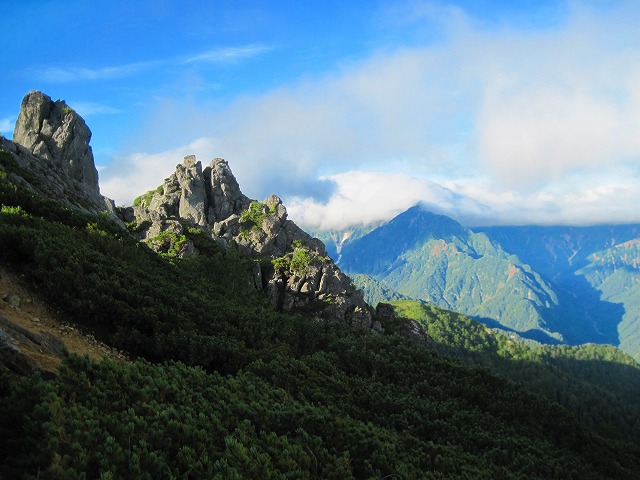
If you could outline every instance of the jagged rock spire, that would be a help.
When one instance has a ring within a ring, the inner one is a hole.
[[[33,90],[29,92],[23,99],[19,115],[15,127],[13,138],[14,142],[26,148],[34,155],[61,169],[69,176],[99,193],[98,173],[95,167],[92,150],[89,144],[91,132],[83,119],[72,108],[68,107],[64,101],[58,100],[54,102],[50,97],[41,92]]]
[[[247,206],[250,201],[241,191],[238,183],[229,166],[227,161],[221,158],[214,158],[211,162],[209,167],[204,170],[205,180],[210,187],[210,203],[208,217],[210,223],[223,220],[234,214],[240,214]]]
[[[91,132],[82,118],[62,100],[52,101],[50,97],[39,91],[31,91],[24,97],[15,127],[13,141],[0,136],[0,148],[11,155],[19,166],[30,171],[31,175],[39,180],[34,183],[24,179],[32,188],[69,206],[94,213],[106,211],[115,214],[115,202],[99,194],[98,175],[89,141],[91,137]]]

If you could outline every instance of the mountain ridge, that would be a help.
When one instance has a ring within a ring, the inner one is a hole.
[[[541,277],[516,257],[504,251],[484,234],[475,233],[448,217],[426,211],[420,206],[415,206],[358,240],[344,247],[340,266],[351,274],[362,273],[371,276],[406,296],[431,302],[443,308],[456,310],[486,321],[494,320],[499,326],[517,331],[521,335],[539,337],[548,341],[557,341],[562,339],[557,330],[548,324],[541,312],[557,303],[556,295]]]
[[[564,341],[574,345],[587,342],[606,343],[620,346],[636,358],[640,358],[640,309],[636,305],[633,287],[640,278],[638,255],[634,249],[640,234],[640,225],[607,225],[586,227],[538,226],[486,227],[466,229],[452,219],[443,221],[440,215],[422,213],[418,207],[413,207],[370,233],[364,237],[344,246],[340,265],[351,274],[365,273],[402,294],[470,315],[492,327],[512,329],[519,334],[545,342]],[[427,221],[423,237],[409,241],[397,242],[391,255],[383,264],[374,252],[379,249],[386,253],[394,238],[410,237],[415,233],[406,227],[416,215],[423,220],[429,219],[435,224],[431,232]],[[522,291],[521,300],[499,296],[501,285],[507,285],[514,275],[520,279],[521,287],[512,287],[514,292]],[[503,306],[490,304],[496,299],[511,309],[512,320],[505,322]],[[475,277],[484,287],[478,288],[460,278]],[[448,225],[452,230],[442,231],[443,225]],[[606,266],[603,258],[610,258]],[[455,298],[456,291],[463,296]],[[497,267],[507,261],[509,265]]]

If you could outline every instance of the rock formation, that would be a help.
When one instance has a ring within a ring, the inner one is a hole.
[[[99,192],[98,175],[94,162],[92,150],[89,144],[91,132],[85,122],[75,111],[60,100],[53,102],[50,97],[38,91],[31,91],[24,97],[14,131],[13,141],[27,148],[30,152],[60,168],[74,179]]]
[[[91,133],[84,120],[64,102],[59,100],[54,102],[50,97],[38,91],[31,91],[23,99],[13,135],[13,142],[0,137],[0,148],[11,154],[18,165],[28,170],[37,178],[37,182],[28,182],[32,188],[36,188],[43,193],[69,205],[92,212],[108,211],[114,212],[114,203],[100,194],[98,182],[98,173],[95,166],[92,150],[89,144]]]
[[[98,176],[89,142],[92,134],[83,119],[63,101],[54,101],[42,92],[32,91],[23,98],[12,142],[0,136],[0,148],[4,153],[0,170],[25,187],[69,206],[93,213],[108,212],[137,238],[157,250],[183,257],[200,253],[186,233],[204,234],[225,247],[233,247],[255,260],[250,278],[256,289],[266,292],[273,306],[280,311],[291,312],[300,309],[320,319],[338,321],[382,333],[388,323],[392,329],[424,343],[424,334],[416,324],[409,324],[379,312],[372,318],[371,309],[364,300],[362,294],[331,260],[322,242],[306,233],[287,217],[287,211],[280,198],[273,194],[260,203],[243,195],[228,163],[223,159],[215,157],[205,169],[193,155],[187,156],[170,177],[160,187],[139,197],[132,207],[116,209],[114,202],[99,193]]]
[[[131,225],[134,221],[138,238],[153,247],[163,245],[158,240],[168,235],[181,236],[187,228],[198,228],[223,245],[236,247],[245,254],[256,259],[253,272],[253,280],[256,288],[267,291],[274,307],[281,311],[289,312],[302,307],[318,317],[343,321],[368,328],[375,326],[362,295],[327,255],[324,245],[320,240],[313,238],[287,218],[287,211],[280,198],[273,194],[260,203],[243,195],[228,164],[224,159],[216,158],[204,169],[194,156],[187,156],[161,187],[138,198],[134,206],[124,213],[123,220]],[[195,252],[194,246],[187,241],[182,243],[176,254],[187,255]],[[381,331],[381,326],[377,323],[376,330]]]

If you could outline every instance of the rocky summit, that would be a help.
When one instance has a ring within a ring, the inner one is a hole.
[[[12,142],[0,136],[0,147],[11,154],[18,165],[29,172],[34,178],[24,183],[44,194],[71,206],[95,213],[103,211],[115,212],[113,202],[100,194],[97,171],[90,145],[91,132],[82,117],[62,100],[53,101],[50,97],[39,91],[30,91],[23,99],[15,127]]]
[[[92,150],[89,144],[91,136],[91,131],[81,117],[63,101],[59,100],[54,103],[49,96],[37,91],[31,91],[24,97],[14,131],[14,141],[30,150],[34,154],[66,172],[70,176],[76,180],[99,192],[98,175],[94,163]]]
[[[181,239],[187,229],[196,228],[226,247],[233,247],[256,260],[253,270],[253,281],[256,287],[267,292],[273,306],[278,310],[288,312],[298,308],[304,308],[320,317],[337,320],[380,331],[383,327],[373,320],[362,295],[329,257],[322,242],[306,233],[287,217],[287,210],[278,196],[272,195],[260,202],[243,195],[226,159],[214,158],[206,168],[192,155],[188,155],[176,168],[175,172],[159,187],[136,199],[134,206],[124,210],[121,219],[133,228],[140,240],[157,249],[166,247],[166,238]],[[190,240],[178,242],[177,256],[187,256],[199,253]]]

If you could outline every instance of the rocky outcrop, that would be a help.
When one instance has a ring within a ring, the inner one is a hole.
[[[159,188],[138,198],[133,207],[118,210],[119,219],[128,224],[133,235],[158,251],[181,257],[198,254],[198,250],[186,234],[193,228],[226,247],[233,247],[256,260],[253,272],[253,285],[267,293],[274,307],[286,312],[302,309],[319,318],[342,321],[366,328],[374,327],[369,309],[362,294],[329,258],[321,241],[310,236],[287,218],[287,211],[280,198],[273,194],[260,203],[243,194],[228,164],[224,159],[214,158],[206,168],[191,155],[184,160]],[[42,92],[32,91],[24,97],[16,125],[13,142],[0,137],[1,148],[11,156],[18,168],[1,167],[25,186],[74,207],[95,213],[107,210],[115,215],[115,204],[100,195],[97,172],[89,143],[91,132],[82,118],[62,100],[54,101]]]
[[[273,306],[278,310],[287,312],[303,308],[306,312],[321,318],[337,320],[367,328],[373,328],[371,315],[362,295],[327,255],[324,245],[320,240],[313,238],[288,219],[286,209],[279,197],[272,195],[260,202],[250,199],[243,194],[228,164],[224,159],[216,158],[204,169],[194,156],[187,156],[171,176],[166,179],[161,187],[136,199],[134,206],[124,213],[123,220],[132,226],[140,240],[159,250],[171,248],[174,254],[187,255],[196,253],[194,246],[184,238],[185,230],[195,227],[226,247],[234,247],[257,260],[253,269],[253,282],[256,288],[267,292]],[[173,243],[165,241],[169,237]]]
[[[59,100],[54,102],[50,97],[38,91],[31,91],[24,97],[14,130],[13,141],[23,146],[36,156],[63,170],[67,175],[99,193],[98,178],[98,173],[95,167],[92,150],[89,144],[91,132],[83,119],[63,101]]]
[[[59,100],[54,102],[49,96],[37,91],[31,91],[23,99],[13,135],[13,142],[1,137],[0,148],[11,155],[18,166],[29,172],[32,178],[25,180],[29,187],[69,205],[95,213],[103,211],[114,212],[115,208],[113,202],[100,194],[98,182],[98,173],[94,163],[93,153],[89,144],[91,133],[84,120],[64,102]]]

